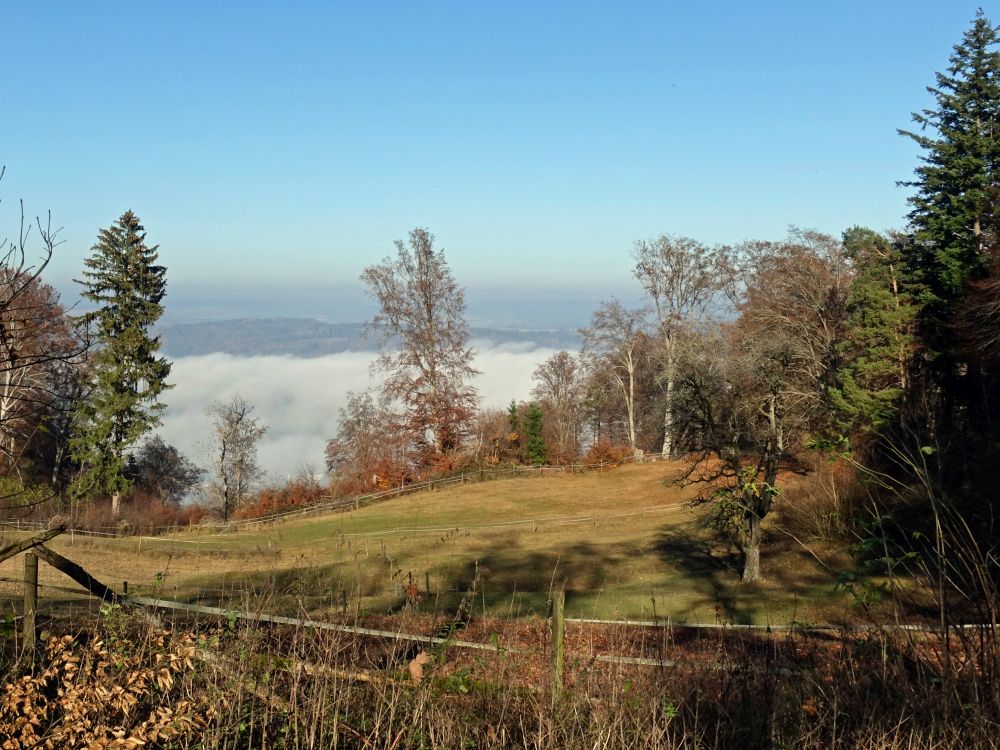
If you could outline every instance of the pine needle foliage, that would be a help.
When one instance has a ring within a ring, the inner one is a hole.
[[[997,51],[1000,37],[981,9],[959,43],[954,48],[946,73],[936,73],[936,85],[928,88],[936,104],[912,115],[920,131],[900,130],[924,151],[913,181],[901,183],[917,189],[909,201],[912,207],[909,219],[914,240],[907,258],[907,270],[916,292],[916,301],[921,304],[921,332],[932,355],[947,353],[952,344],[949,322],[955,302],[964,294],[967,284],[986,275],[989,242],[996,230],[996,203],[1000,173],[1000,55]]]
[[[80,499],[102,493],[111,495],[115,506],[118,496],[130,486],[125,476],[126,451],[158,424],[164,405],[157,400],[167,386],[170,363],[158,353],[161,341],[149,331],[164,311],[161,304],[166,288],[165,267],[158,264],[158,246],[147,246],[145,229],[132,211],[126,211],[111,228],[101,230],[91,256],[85,260],[81,295],[97,307],[83,317],[97,346],[90,360],[90,391],[75,413],[76,427],[70,450],[83,469],[71,490]]]

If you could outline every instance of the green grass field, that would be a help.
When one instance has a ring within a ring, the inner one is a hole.
[[[680,464],[657,463],[627,466],[601,473],[520,478],[457,486],[401,497],[358,510],[266,524],[226,534],[198,530],[161,538],[98,539],[64,535],[50,545],[117,590],[127,580],[131,592],[184,600],[235,605],[253,600],[274,611],[321,616],[335,612],[391,613],[406,606],[408,584],[421,592],[420,608],[448,612],[479,575],[476,607],[494,614],[520,616],[544,611],[551,586],[566,585],[568,616],[614,619],[671,618],[676,621],[754,623],[843,622],[858,616],[849,597],[835,587],[837,571],[847,563],[839,551],[817,544],[808,549],[772,528],[761,560],[766,581],[750,587],[739,584],[739,554],[714,540],[700,522],[704,509],[689,505],[693,490],[672,484]],[[18,595],[14,584],[0,584],[0,604],[9,608]],[[42,584],[71,585],[59,573],[42,565]],[[0,563],[0,577],[18,577],[20,558]],[[42,587],[41,599],[54,607],[69,594]]]

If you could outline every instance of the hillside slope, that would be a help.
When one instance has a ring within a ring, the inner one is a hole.
[[[551,585],[566,585],[568,610],[573,616],[615,618],[671,617],[676,620],[770,623],[850,619],[854,616],[844,595],[835,589],[836,567],[844,562],[834,549],[806,549],[772,529],[762,563],[767,580],[756,586],[739,585],[739,553],[713,540],[701,522],[704,509],[688,504],[694,492],[671,483],[680,468],[675,462],[627,466],[601,473],[520,478],[459,486],[402,497],[355,511],[269,524],[227,534],[194,531],[165,538],[98,539],[63,536],[51,545],[112,586],[128,579],[131,591],[213,603],[244,602],[263,596],[267,609],[320,615],[334,611],[396,611],[417,593],[420,607],[448,611],[479,575],[477,607],[519,615],[543,612]],[[15,577],[20,560],[0,563],[0,576]],[[57,572],[43,569],[42,582],[66,585]],[[67,595],[43,590],[43,598],[53,601]]]

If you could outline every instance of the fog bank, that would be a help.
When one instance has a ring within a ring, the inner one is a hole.
[[[164,394],[167,407],[159,434],[201,467],[209,463],[207,443],[211,423],[203,411],[212,401],[225,401],[238,393],[255,407],[255,413],[269,429],[259,446],[260,465],[272,478],[279,479],[299,473],[305,466],[322,472],[325,442],[336,432],[338,412],[350,391],[361,391],[374,382],[368,367],[376,355],[371,352],[346,352],[311,358],[283,356],[237,356],[219,353],[175,359],[169,380],[175,386]],[[512,399],[523,400],[530,396],[532,371],[555,350],[527,344],[496,344],[476,341],[476,368],[482,372],[474,381],[485,407],[504,408]]]

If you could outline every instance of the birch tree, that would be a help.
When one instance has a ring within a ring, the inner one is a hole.
[[[637,448],[636,434],[638,374],[643,355],[645,310],[628,310],[616,300],[602,304],[593,314],[590,327],[581,330],[584,344],[584,355],[589,361],[590,367],[604,368],[615,385],[624,407],[627,434],[630,446],[634,452]]]
[[[15,230],[0,240],[0,471],[18,474],[23,456],[40,434],[44,420],[71,406],[62,396],[65,392],[59,386],[65,372],[75,370],[87,348],[87,340],[68,320],[57,293],[41,279],[58,245],[58,229],[52,229],[51,218],[27,220],[23,204],[19,205],[19,221]],[[4,496],[0,500],[18,502],[13,496]],[[0,166],[0,182],[6,171]]]
[[[690,238],[678,236],[662,235],[653,240],[636,242],[633,254],[635,261],[634,276],[642,285],[651,299],[657,320],[662,362],[661,376],[664,389],[664,405],[662,454],[665,459],[675,451],[675,386],[677,377],[678,349],[685,333],[710,313],[713,304],[721,301],[721,294],[727,279],[728,257],[724,248],[710,248]]]

